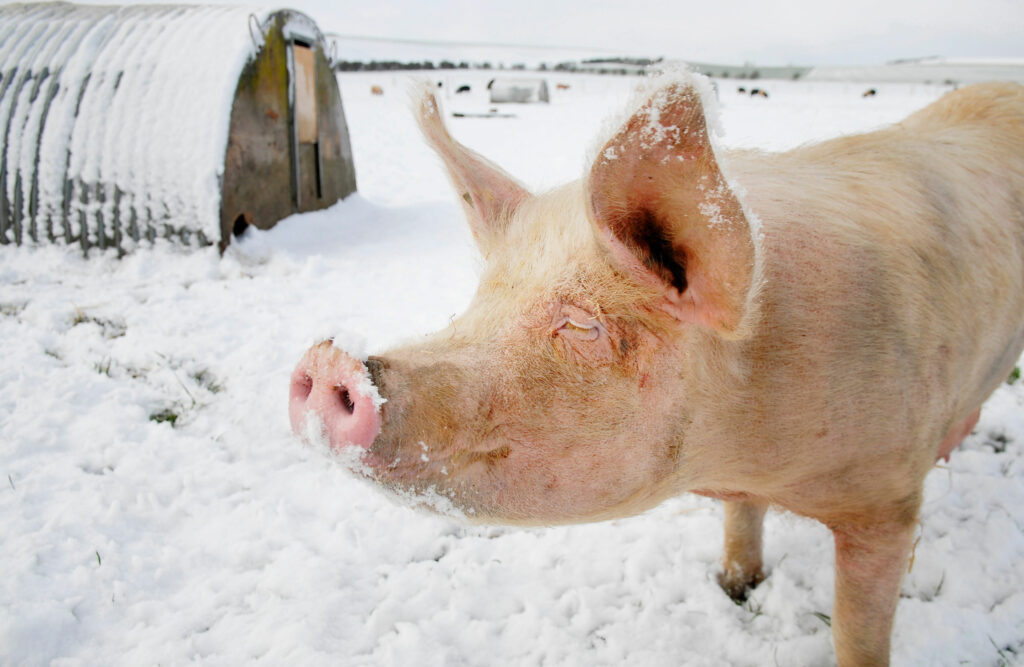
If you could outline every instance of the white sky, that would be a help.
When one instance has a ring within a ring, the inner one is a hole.
[[[616,50],[631,55],[665,56],[700,61],[740,64],[748,60],[762,65],[807,64],[876,64],[899,58],[929,56],[1003,58],[1024,58],[1024,0],[779,0],[772,2],[764,0],[623,0],[613,3],[588,0],[290,0],[274,7],[292,7],[311,15],[324,31],[350,35],[428,40],[578,47]]]

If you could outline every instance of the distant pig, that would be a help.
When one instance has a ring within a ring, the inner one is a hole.
[[[1024,344],[1024,86],[993,83],[960,89],[890,128],[773,154],[717,148],[706,117],[707,80],[679,73],[652,80],[634,111],[599,150],[585,178],[538,196],[448,135],[432,93],[424,93],[419,112],[423,132],[446,164],[487,267],[469,309],[442,332],[361,363],[326,341],[308,350],[291,377],[290,415],[294,429],[361,460],[363,472],[393,490],[440,495],[473,520],[527,524],[591,521],[636,514],[687,490],[725,501],[725,545],[720,583],[737,600],[762,579],[761,525],[768,504],[819,520],[834,532],[836,580],[832,626],[839,665],[887,665],[892,623],[929,469],[970,433],[984,400],[1011,372]]]

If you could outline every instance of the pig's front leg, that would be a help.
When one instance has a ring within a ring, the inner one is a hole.
[[[722,572],[719,578],[720,585],[733,600],[740,602],[746,599],[748,592],[764,579],[762,567],[762,533],[766,504],[751,500],[725,500],[724,505],[724,546],[722,558]]]
[[[914,524],[892,523],[852,526],[832,525],[835,543],[835,598],[832,627],[836,653],[840,667],[888,665],[892,623],[900,592],[901,582],[911,547]]]

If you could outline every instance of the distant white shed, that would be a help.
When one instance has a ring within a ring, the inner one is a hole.
[[[267,228],[293,212],[325,207],[356,189],[349,142],[336,81],[324,57],[322,36],[312,20],[298,12],[221,6],[81,6],[64,3],[0,5],[0,243],[51,242],[128,249],[137,241],[164,237],[188,244],[224,246],[249,224]]]
[[[530,78],[496,78],[489,84],[490,94],[490,102],[495,103],[549,103],[549,95],[547,81],[541,78],[534,79]]]

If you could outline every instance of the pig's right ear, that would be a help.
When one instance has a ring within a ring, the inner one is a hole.
[[[755,255],[750,226],[740,203],[721,172],[711,144],[701,97],[692,82],[673,82],[656,89],[601,150],[590,171],[588,187],[592,215],[599,236],[616,264],[639,282],[655,288],[663,295],[660,308],[680,321],[705,325],[728,337],[741,337],[753,283]]]
[[[509,175],[487,160],[454,140],[446,128],[433,92],[424,85],[419,97],[418,120],[425,137],[446,164],[451,181],[457,190],[472,231],[479,246],[486,253],[494,239],[500,236],[520,203],[530,196],[529,192]]]

